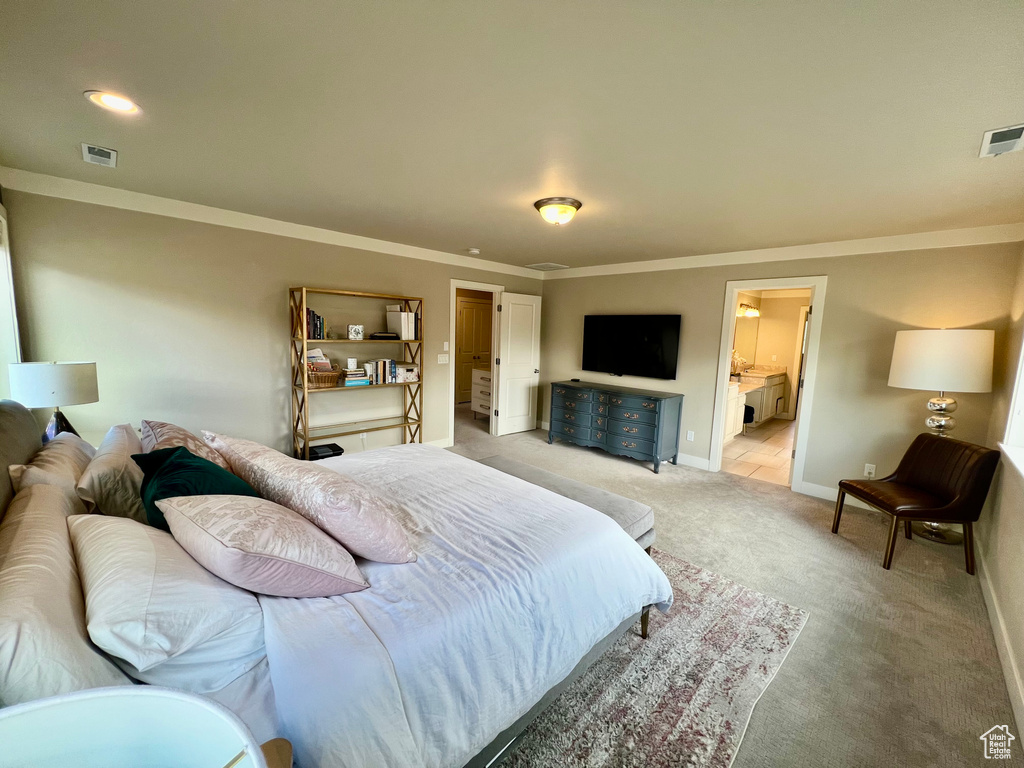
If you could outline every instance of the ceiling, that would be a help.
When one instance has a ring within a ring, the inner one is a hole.
[[[977,157],[983,131],[1024,121],[1024,6],[1020,0],[816,0],[752,3],[747,0],[504,2],[412,0],[269,2],[252,0],[4,0],[0,30],[0,164],[13,167],[453,253],[480,247],[480,258],[518,265],[549,261],[576,267],[1024,221],[1024,152],[985,159]],[[584,206],[572,224],[559,228],[544,223],[531,206],[538,197],[577,196]],[[138,101],[144,112],[132,119],[105,112],[81,97],[87,88],[120,92]],[[83,140],[120,151],[116,170],[87,165],[80,157]]]

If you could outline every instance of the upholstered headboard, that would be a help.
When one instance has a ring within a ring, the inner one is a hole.
[[[0,520],[13,496],[13,489],[7,469],[10,464],[27,464],[41,447],[41,432],[31,412],[19,403],[9,400],[0,400]]]

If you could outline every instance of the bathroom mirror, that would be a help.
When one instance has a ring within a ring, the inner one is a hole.
[[[754,362],[757,340],[759,321],[759,317],[736,317],[736,325],[734,347],[738,355],[747,361],[747,367],[753,366]]]

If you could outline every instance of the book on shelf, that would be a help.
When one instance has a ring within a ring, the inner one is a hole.
[[[418,333],[418,314],[413,312],[393,311],[389,310],[387,313],[387,323],[388,331],[399,334],[400,340],[415,340],[419,338]]]
[[[326,340],[326,326],[324,318],[312,310],[308,308],[306,310],[306,323],[307,333],[306,338],[310,340]]]

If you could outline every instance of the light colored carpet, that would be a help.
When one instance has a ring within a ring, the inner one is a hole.
[[[755,704],[781,665],[807,619],[807,613],[655,549],[651,553],[672,582],[676,603],[667,615],[652,611],[649,639],[643,640],[636,631],[629,631],[580,677],[530,726],[504,764],[511,768],[554,766],[561,768],[729,768]]]
[[[545,432],[536,431],[494,439],[486,434],[486,422],[459,417],[454,451],[475,458],[501,454],[650,504],[656,512],[657,548],[811,613],[810,618],[786,663],[757,705],[734,764],[735,768],[782,766],[817,768],[832,766],[959,766],[983,762],[981,734],[999,723],[1016,730],[977,576],[965,573],[962,549],[899,537],[891,572],[880,567],[887,527],[883,514],[848,507],[838,536],[831,534],[832,505],[762,481],[664,464],[659,476],[639,462],[561,443],[547,445]],[[1021,747],[1009,763],[1024,766]]]

